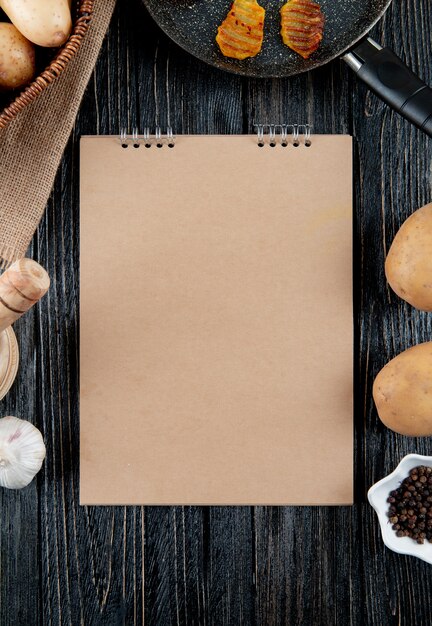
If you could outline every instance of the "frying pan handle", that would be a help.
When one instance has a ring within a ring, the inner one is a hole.
[[[376,95],[429,136],[432,137],[432,90],[419,78],[390,50],[382,47],[370,38],[366,38],[347,54],[343,58]]]

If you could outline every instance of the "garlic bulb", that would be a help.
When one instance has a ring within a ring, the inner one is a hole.
[[[45,446],[40,431],[29,422],[12,416],[8,416],[0,419],[0,486],[12,489],[19,489],[28,485],[40,469],[46,454]]]

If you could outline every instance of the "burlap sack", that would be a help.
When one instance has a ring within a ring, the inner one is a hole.
[[[26,107],[4,130],[0,131],[0,262],[8,264],[24,255],[44,211],[65,146],[70,135],[83,94],[95,64],[114,9],[115,0],[96,0],[93,18],[88,32],[75,58],[70,61],[61,76],[48,87],[34,102]]]

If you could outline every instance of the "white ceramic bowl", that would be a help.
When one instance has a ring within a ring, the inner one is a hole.
[[[424,456],[416,454],[409,454],[403,458],[399,464],[393,472],[376,483],[368,490],[368,498],[369,502],[376,512],[380,523],[382,537],[385,545],[390,549],[397,553],[415,556],[431,564],[432,564],[432,543],[426,542],[423,544],[418,544],[409,537],[397,537],[394,531],[387,515],[390,504],[386,501],[391,491],[397,489],[402,481],[409,475],[410,470],[418,466],[423,465],[432,467],[432,456]]]

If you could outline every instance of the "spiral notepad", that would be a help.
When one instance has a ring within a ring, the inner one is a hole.
[[[173,131],[104,137],[81,138],[81,363],[80,374],[81,466],[80,491],[82,504],[220,504],[350,504],[353,498],[352,331],[352,148],[350,136],[312,135],[308,126],[258,126],[256,136],[174,136]]]

